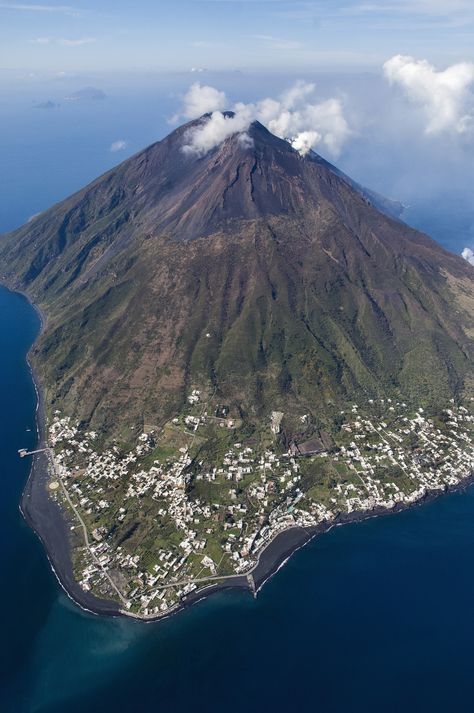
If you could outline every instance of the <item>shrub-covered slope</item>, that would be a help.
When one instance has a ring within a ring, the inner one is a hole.
[[[392,393],[425,405],[442,404],[468,387],[472,366],[474,268],[420,233],[378,211],[366,192],[313,153],[303,157],[256,122],[250,129],[253,146],[234,135],[203,157],[182,152],[185,133],[195,126],[184,126],[22,227],[0,239],[0,276],[12,287],[26,291],[46,314],[47,324],[35,348],[34,361],[45,389],[47,409],[60,409],[110,436],[125,437],[131,425],[160,424],[179,411],[192,387],[208,390],[233,413],[253,422],[275,410],[309,412],[329,422],[345,400]]]

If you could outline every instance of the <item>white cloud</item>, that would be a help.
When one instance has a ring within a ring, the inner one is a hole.
[[[344,116],[342,103],[339,99],[333,98],[314,104],[309,100],[315,89],[315,85],[299,81],[277,99],[266,98],[254,104],[237,103],[233,107],[234,116],[224,116],[221,112],[228,104],[225,94],[207,86],[206,97],[214,99],[213,113],[210,119],[188,133],[184,150],[189,153],[203,154],[219,144],[232,134],[246,132],[252,122],[257,119],[274,134],[291,142],[295,149],[304,155],[311,149],[319,145],[325,147],[329,153],[337,156],[352,132]],[[200,115],[204,112],[197,112],[193,116],[187,104],[184,115],[190,118]],[[197,106],[200,102],[194,101],[192,106]],[[193,97],[197,90],[194,84]],[[203,89],[198,85],[199,90]]]
[[[64,14],[74,16],[79,16],[80,12],[76,9],[70,6],[58,5],[23,4],[8,2],[0,2],[0,9],[15,10],[25,12],[53,13]]]
[[[398,55],[393,57],[384,64],[384,72],[386,77],[391,84],[397,84],[402,88],[409,100],[421,107],[426,117],[426,134],[434,134],[447,130],[463,134],[474,127],[474,97],[470,89],[474,81],[474,63],[466,62],[453,65],[443,71],[439,71],[426,60],[418,60],[409,56]]]
[[[465,247],[462,252],[462,256],[466,261],[472,265],[474,265],[474,254],[473,250],[467,247]]]
[[[239,112],[232,116],[226,116],[219,111],[214,111],[208,120],[203,123],[199,128],[192,130],[186,140],[190,142],[183,146],[184,153],[193,153],[199,155],[204,155],[211,149],[223,142],[228,137],[237,133],[244,132],[248,129],[250,122],[248,117],[244,112]]]
[[[302,101],[312,94],[315,90],[315,84],[306,82],[301,80],[297,80],[292,87],[283,94],[282,98],[282,102],[285,107],[289,109],[295,108],[293,107]]]
[[[35,44],[46,45],[74,46],[80,46],[90,44],[96,42],[96,38],[92,37],[86,37],[74,39],[64,38],[38,37],[30,41]]]
[[[226,97],[225,93],[210,86],[202,85],[197,81],[189,89],[184,98],[184,105],[183,116],[188,119],[194,119],[199,117],[206,113],[225,109],[226,105]]]
[[[120,139],[113,142],[110,147],[110,151],[114,153],[119,152],[126,149],[127,147],[127,143],[124,139]]]
[[[311,149],[314,146],[321,141],[321,134],[316,131],[303,131],[298,134],[291,142],[294,149],[295,149],[303,155],[306,155]]]

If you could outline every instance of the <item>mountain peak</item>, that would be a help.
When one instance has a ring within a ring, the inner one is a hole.
[[[140,206],[148,214],[147,229],[158,232],[164,230],[176,240],[190,240],[217,231],[231,229],[235,220],[252,220],[273,215],[296,215],[303,209],[314,208],[325,194],[331,193],[334,205],[341,206],[340,194],[350,187],[364,200],[395,218],[402,213],[402,206],[363,188],[313,151],[303,156],[287,141],[276,136],[257,120],[230,133],[227,127],[216,127],[223,132],[214,134],[193,146],[193,139],[205,130],[213,115],[208,113],[178,127],[163,140],[154,144],[121,165],[127,172],[127,183],[137,182],[136,190]],[[221,113],[225,121],[232,121],[236,116],[231,110]]]
[[[15,232],[1,238],[0,263],[4,278],[13,286],[29,292],[41,305],[49,304],[51,316],[40,347],[52,401],[65,402],[77,418],[117,432],[109,401],[124,406],[123,422],[150,413],[151,424],[176,411],[190,383],[211,383],[235,412],[249,415],[289,407],[330,410],[356,390],[364,394],[387,390],[416,394],[422,383],[423,399],[449,398],[460,389],[469,370],[472,326],[465,313],[472,291],[472,267],[421,234],[379,212],[361,188],[315,153],[304,157],[256,121],[202,155],[182,151],[191,133],[207,119],[201,117],[136,155]],[[418,369],[427,362],[431,368],[420,383]],[[130,389],[136,394],[128,416]]]
[[[34,246],[39,239],[49,244],[37,254],[28,271],[28,278],[36,279],[52,257],[68,250],[79,236],[90,236],[99,243],[105,238],[100,227],[109,220],[105,241],[111,245],[89,269],[96,274],[114,254],[130,247],[139,235],[164,236],[176,243],[187,242],[215,234],[237,234],[246,222],[266,224],[276,218],[332,222],[339,221],[356,234],[359,229],[359,214],[361,210],[374,224],[380,220],[377,208],[392,216],[398,216],[400,206],[366,190],[324,159],[312,151],[303,156],[287,141],[276,136],[257,120],[230,133],[227,128],[208,151],[190,150],[194,135],[207,127],[214,114],[205,114],[178,127],[162,140],[153,144],[120,164],[74,195],[45,212],[11,235],[14,241],[19,234]],[[237,117],[232,111],[221,113],[224,123]]]
[[[219,152],[224,145],[231,148],[235,151],[249,150],[253,148],[257,149],[266,147],[292,153],[296,153],[288,141],[280,138],[270,132],[260,121],[256,120],[247,125],[238,123],[234,126],[230,125],[237,115],[232,111],[206,113],[178,127],[160,142],[152,145],[148,150],[152,150],[162,143],[170,150],[181,150],[189,159],[196,158],[204,158],[209,154],[213,155]],[[206,125],[211,123],[214,116],[222,117],[222,122],[206,135],[206,143],[196,145],[193,151],[193,138],[206,131]],[[228,121],[229,126],[225,126]]]
[[[155,144],[120,166],[121,181],[130,186],[135,184],[136,200],[150,230],[165,231],[177,240],[189,240],[228,227],[229,221],[253,219],[267,215],[289,214],[298,211],[304,203],[313,202],[318,191],[317,175],[322,169],[309,161],[305,163],[289,143],[273,135],[258,121],[253,122],[246,131],[236,131],[208,151],[192,150],[193,135],[202,130],[210,115],[205,115],[178,128],[162,141]],[[232,113],[226,112],[224,116],[232,119]]]

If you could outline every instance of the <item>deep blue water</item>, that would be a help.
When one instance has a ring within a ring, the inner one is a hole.
[[[24,355],[38,328],[37,316],[22,297],[0,289],[0,443],[1,463],[0,522],[1,622],[0,713],[155,713],[215,713],[241,711],[365,713],[472,711],[474,696],[473,656],[474,642],[474,489],[447,496],[411,511],[333,530],[297,553],[264,588],[256,601],[242,593],[225,593],[210,599],[157,625],[99,618],[80,612],[60,590],[37,539],[24,523],[17,508],[29,464],[15,454],[19,446],[32,446],[35,396]]]

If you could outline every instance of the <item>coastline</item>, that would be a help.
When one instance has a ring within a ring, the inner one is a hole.
[[[292,555],[316,537],[330,531],[333,527],[360,522],[371,518],[394,514],[425,503],[447,493],[463,490],[474,482],[474,473],[454,486],[426,492],[424,496],[414,503],[398,503],[391,509],[378,507],[373,510],[339,514],[335,520],[306,528],[298,526],[289,528],[277,534],[259,553],[256,565],[247,573],[209,584],[188,594],[180,603],[158,616],[141,617],[124,610],[115,601],[103,599],[83,590],[75,579],[72,564],[70,538],[70,523],[58,503],[49,496],[47,484],[49,478],[47,453],[34,454],[29,476],[23,491],[19,507],[22,516],[41,541],[51,568],[65,594],[83,611],[98,616],[126,617],[136,622],[147,623],[161,621],[216,593],[231,589],[239,589],[257,594],[262,588],[284,565]],[[27,356],[27,361],[37,396],[36,413],[37,448],[46,446],[46,431],[44,402],[39,380],[31,363],[30,354],[36,339]],[[40,328],[36,340],[45,327],[46,317],[25,293],[3,285],[8,289],[23,295],[40,318]],[[247,574],[252,574],[254,588],[248,583]]]
[[[118,603],[100,598],[83,590],[74,578],[70,548],[70,537],[69,524],[58,504],[50,498],[46,486],[48,478],[48,466],[46,453],[36,454],[21,500],[20,509],[27,523],[36,533],[43,545],[50,565],[63,591],[78,607],[87,613],[100,616],[125,617],[137,622],[150,623],[161,621],[216,593],[232,589],[252,591],[245,574],[204,586],[186,596],[179,604],[160,615],[144,618],[122,609]],[[438,491],[429,491],[419,500],[409,505],[401,503],[389,510],[384,508],[340,514],[335,520],[309,528],[293,527],[281,532],[260,551],[257,563],[251,573],[255,584],[254,597],[296,552],[317,537],[325,534],[335,527],[352,524],[377,517],[392,515],[424,504],[450,492],[462,491],[474,483],[474,474],[454,486]],[[40,407],[36,411],[42,437],[40,442],[44,444],[44,415]],[[38,406],[42,401],[41,392],[38,391]]]
[[[46,453],[38,453],[33,456],[30,472],[22,493],[19,505],[19,510],[27,524],[35,533],[41,542],[50,566],[63,591],[73,602],[86,612],[97,615],[105,614],[119,615],[119,608],[112,601],[102,600],[86,592],[79,586],[74,577],[70,552],[70,525],[60,507],[48,494],[47,483],[49,478],[48,459]],[[7,289],[23,296],[39,317],[40,329],[27,355],[26,359],[36,393],[36,402],[35,420],[37,436],[37,449],[46,446],[46,431],[44,401],[38,377],[31,362],[30,353],[46,324],[46,316],[25,292],[3,285]]]

